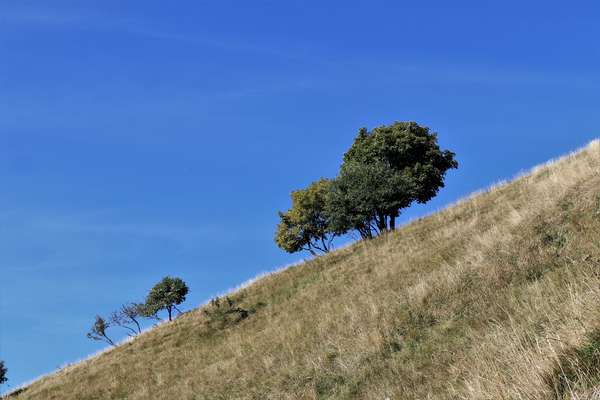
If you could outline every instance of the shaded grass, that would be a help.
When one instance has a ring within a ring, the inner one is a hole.
[[[555,399],[562,399],[571,394],[577,391],[585,391],[591,389],[600,385],[600,328],[594,328],[587,334],[584,342],[579,347],[572,347],[563,351],[558,357],[556,364],[553,370],[549,375],[547,379],[548,385],[555,389]]]

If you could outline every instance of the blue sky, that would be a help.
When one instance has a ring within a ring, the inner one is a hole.
[[[404,220],[432,211],[475,190],[581,146],[600,135],[600,114],[597,110],[600,87],[599,7],[593,3],[536,2],[270,1],[180,1],[172,3],[149,1],[5,1],[0,2],[0,356],[7,363],[11,387],[102,348],[84,337],[96,314],[107,314],[124,302],[140,300],[154,283],[167,274],[182,277],[191,286],[187,309],[264,271],[301,259],[303,255],[286,255],[272,241],[278,210],[289,208],[289,192],[323,176],[333,177],[359,126],[371,127],[400,120],[414,120],[438,132],[441,145],[456,152],[461,168],[448,174],[447,187],[428,205],[411,208],[403,216]]]

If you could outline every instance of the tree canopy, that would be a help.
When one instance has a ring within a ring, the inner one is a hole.
[[[162,310],[167,310],[169,322],[172,320],[172,314],[173,310],[179,311],[176,306],[184,302],[189,291],[187,286],[184,281],[179,278],[168,276],[164,278],[151,289],[146,299],[145,306],[142,308],[145,316],[150,316],[155,315]]]
[[[395,229],[395,221],[402,209],[410,206],[413,202],[424,203],[433,198],[444,185],[445,174],[449,169],[459,167],[453,152],[440,149],[437,140],[437,134],[430,132],[429,128],[420,126],[414,122],[397,122],[391,125],[378,127],[369,132],[366,128],[361,128],[352,146],[345,154],[339,177],[333,182],[328,211],[332,221],[332,228],[338,231],[356,229],[363,238],[369,238],[383,231]]]
[[[284,250],[291,253],[305,249],[315,256],[317,251],[326,252],[330,250],[332,240],[338,234],[331,227],[326,210],[326,204],[330,191],[331,181],[326,179],[320,179],[304,189],[298,190],[291,193],[292,207],[286,212],[279,212],[280,220],[275,237],[276,244]]]

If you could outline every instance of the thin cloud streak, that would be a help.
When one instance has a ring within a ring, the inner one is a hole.
[[[16,24],[31,24],[106,32],[120,32],[144,38],[178,42],[236,52],[268,55],[292,61],[309,61],[299,54],[249,43],[229,40],[221,40],[165,30],[153,24],[130,18],[115,18],[111,16],[58,13],[54,10],[43,12],[22,9],[9,11],[5,10],[0,11],[0,22]],[[467,83],[490,85],[546,85],[578,88],[599,88],[600,84],[597,77],[583,74],[572,76],[541,69],[512,67],[500,68],[496,66],[468,65],[457,64],[450,68],[438,68],[437,65],[448,65],[447,59],[443,64],[436,59],[415,64],[394,65],[393,61],[387,65],[388,73],[384,73],[386,68],[378,64],[377,68],[383,68],[381,76],[387,79],[392,76],[391,82],[399,83],[398,74],[402,75],[400,81],[408,84],[416,82]],[[206,99],[217,98],[235,98],[260,94],[261,91],[251,88],[227,91],[207,95]],[[319,51],[318,61],[311,60],[310,64],[316,67],[338,65],[338,60],[328,59],[329,53]],[[345,60],[346,69],[359,70],[372,65],[368,63]],[[321,83],[344,81],[337,73],[328,79]],[[354,78],[347,83],[355,82]]]
[[[304,58],[296,54],[253,44],[246,42],[242,43],[229,40],[220,40],[177,32],[167,31],[142,21],[129,18],[116,19],[111,17],[96,15],[58,14],[50,12],[42,13],[29,10],[25,11],[18,11],[0,12],[0,22],[24,25],[32,24],[50,27],[56,27],[107,32],[115,31],[150,39],[173,41],[195,45],[215,48],[228,51],[268,55],[292,61],[297,61]]]
[[[18,237],[46,238],[52,242],[61,242],[61,237],[67,241],[72,240],[73,236],[83,239],[101,236],[115,236],[139,240],[150,240],[173,241],[183,246],[196,244],[209,239],[213,242],[223,240],[226,244],[237,237],[249,237],[257,232],[252,229],[248,230],[238,227],[233,232],[230,228],[209,222],[198,225],[184,225],[162,221],[158,222],[140,222],[122,221],[119,217],[104,210],[96,212],[82,213],[70,215],[64,214],[47,216],[21,210],[0,216],[0,221],[3,227],[0,231],[0,236],[7,235]]]

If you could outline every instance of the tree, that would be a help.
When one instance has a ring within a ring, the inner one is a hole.
[[[182,312],[176,306],[185,301],[187,293],[190,291],[184,281],[179,278],[174,278],[168,276],[164,278],[152,288],[147,297],[144,307],[144,315],[147,316],[157,315],[158,312],[162,310],[166,310],[168,314],[168,320],[172,321],[172,313],[174,309],[180,313]]]
[[[127,303],[129,304],[122,305],[120,309],[112,313],[109,319],[109,323],[112,325],[121,327],[127,330],[129,336],[134,336],[141,333],[140,317],[144,316],[145,309],[143,304],[135,303]]]
[[[395,218],[398,214],[398,210],[408,206],[411,201],[410,194],[413,190],[413,183],[402,174],[397,173],[381,163],[364,164],[353,162],[344,164],[338,177],[332,184],[327,205],[330,228],[340,232],[356,229],[363,238],[371,238],[388,229],[388,220],[391,229],[395,229]]]
[[[338,233],[330,229],[329,218],[326,212],[326,205],[332,181],[325,179],[320,179],[305,189],[295,191],[291,193],[292,207],[286,212],[279,212],[280,219],[275,236],[275,240],[278,246],[287,252],[292,253],[304,250],[316,255],[318,251],[325,253],[330,250],[332,241]]]
[[[113,346],[117,346],[107,334],[107,329],[111,326],[109,322],[97,315],[95,321],[91,328],[90,332],[88,332],[86,336],[90,339],[98,341],[103,341]]]
[[[454,158],[455,154],[447,150],[441,150],[437,141],[437,134],[413,122],[397,122],[391,125],[378,127],[369,132],[366,128],[361,128],[352,146],[344,155],[344,161],[339,175],[332,184],[327,212],[330,217],[330,228],[338,232],[356,229],[363,238],[369,238],[387,230],[394,230],[401,209],[408,207],[414,202],[425,203],[435,196],[444,185],[445,174],[450,169],[459,167]]]
[[[6,374],[7,376],[7,369],[5,366],[4,361],[0,360],[0,385],[4,384],[8,380]]]

